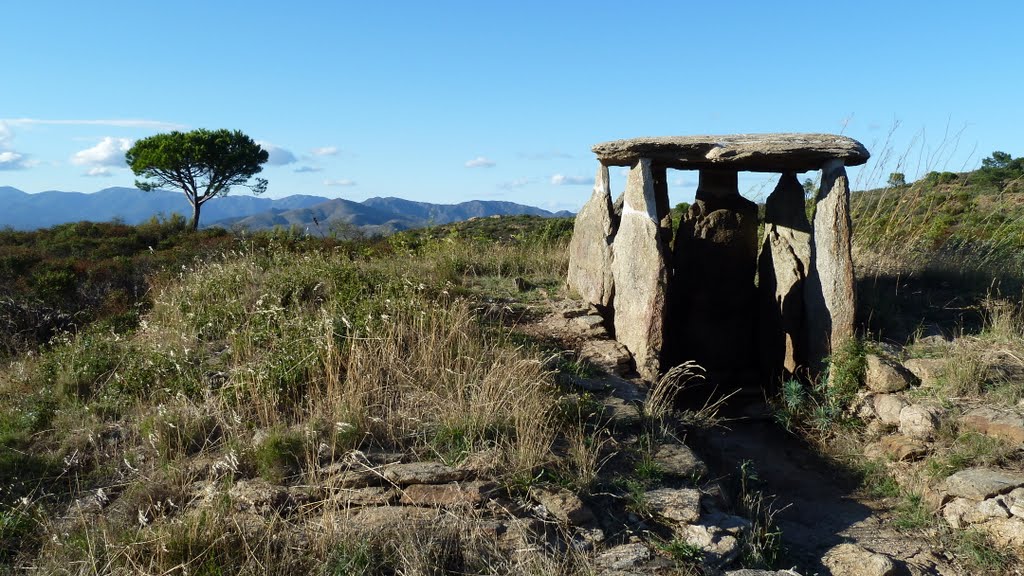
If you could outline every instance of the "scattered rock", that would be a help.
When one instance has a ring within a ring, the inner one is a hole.
[[[944,358],[914,358],[904,361],[903,366],[913,374],[919,380],[921,387],[933,387],[937,386],[948,364],[948,360]]]
[[[690,544],[702,548],[704,552],[704,564],[713,568],[717,568],[725,565],[732,561],[739,555],[741,548],[741,538],[744,532],[750,529],[750,522],[742,518],[717,512],[707,516],[702,523],[686,525],[676,529],[677,535]]]
[[[607,337],[607,331],[604,324],[604,320],[602,316],[595,314],[588,314],[571,319],[572,323],[577,331],[584,336],[591,337]]]
[[[340,503],[344,506],[382,506],[394,504],[398,498],[398,494],[394,489],[377,486],[359,488],[342,488],[336,491],[332,499]]]
[[[898,568],[895,562],[888,556],[870,551],[856,544],[846,543],[835,547],[828,551],[822,559],[822,563],[830,570],[833,576],[897,576]]]
[[[441,513],[437,508],[410,506],[383,506],[362,508],[345,520],[347,525],[360,529],[373,531],[401,526],[405,527],[419,525],[424,526],[436,522]]]
[[[443,484],[465,480],[469,471],[455,469],[438,462],[413,462],[404,464],[394,464],[386,466],[382,469],[381,474],[385,480],[398,486],[407,486],[415,484]]]
[[[613,428],[626,428],[634,426],[640,423],[640,412],[637,404],[625,400],[616,396],[610,396],[602,400],[603,406],[602,416]]]
[[[530,492],[531,497],[540,504],[553,516],[563,523],[576,526],[585,526],[593,523],[596,519],[591,510],[581,501],[577,495],[570,491],[562,488],[545,488],[534,488]]]
[[[903,409],[910,405],[908,402],[898,395],[886,394],[877,394],[872,399],[875,411],[879,420],[884,424],[892,426],[898,426],[900,422],[900,415]]]
[[[1017,488],[1004,495],[1004,502],[1010,512],[1014,516],[1024,518],[1024,488]]]
[[[940,425],[941,413],[940,408],[923,405],[911,405],[902,409],[900,413],[899,429],[902,434],[918,440],[929,440],[935,433]]]
[[[1024,474],[1015,473],[985,468],[972,468],[955,473],[945,480],[945,490],[952,495],[970,499],[979,502],[997,495],[1007,493],[1016,488],[1024,486]]]
[[[697,521],[700,516],[701,495],[699,490],[694,488],[673,489],[668,487],[645,492],[645,500],[655,514],[661,517],[679,524],[687,524]]]
[[[891,359],[873,354],[867,354],[866,358],[867,366],[866,370],[865,383],[870,390],[881,393],[889,393],[903,390],[916,383],[916,378],[910,371]]]
[[[951,527],[959,529],[965,528],[969,525],[985,522],[995,519],[1010,518],[1010,513],[1002,502],[994,498],[980,502],[960,497],[951,501],[943,508],[942,513],[944,518]]]
[[[630,543],[617,546],[609,549],[597,555],[594,561],[597,567],[609,570],[624,570],[636,567],[652,559],[654,554],[644,543]]]
[[[454,482],[446,484],[414,484],[402,489],[401,504],[412,505],[447,507],[466,506],[471,507],[476,506],[483,502],[497,487],[494,483],[482,481],[470,481],[472,482],[460,483]]]
[[[683,478],[700,478],[706,476],[708,472],[706,464],[686,445],[678,443],[661,444],[653,456],[654,462],[667,474]]]
[[[868,445],[865,449],[865,455],[874,458],[878,458],[882,456],[887,456],[898,461],[910,461],[919,459],[927,454],[928,450],[925,444],[902,435],[896,434],[881,438],[878,442]]]
[[[1015,518],[997,519],[978,525],[978,528],[985,532],[998,546],[1010,547],[1020,549],[1024,548],[1024,520],[1014,517]]]
[[[621,375],[630,371],[632,358],[628,350],[620,343],[614,340],[588,340],[581,346],[580,356],[595,365],[609,372]]]
[[[989,407],[979,407],[968,412],[959,420],[962,426],[989,436],[1024,445],[1024,418],[1017,412]]]

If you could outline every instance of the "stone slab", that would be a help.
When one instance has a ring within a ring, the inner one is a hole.
[[[848,167],[864,164],[871,155],[862,144],[848,137],[825,134],[773,133],[761,134],[646,137],[605,142],[593,146],[592,150],[604,165],[631,166],[640,158],[649,158],[662,167],[682,169],[726,168],[742,171],[771,172],[803,172],[820,169],[828,160],[838,160]]]
[[[982,468],[972,468],[955,473],[945,480],[945,489],[951,495],[979,501],[1001,494],[1009,492],[1018,487],[1024,486],[1024,475],[1005,471]]]

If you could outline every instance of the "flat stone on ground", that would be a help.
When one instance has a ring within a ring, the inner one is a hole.
[[[382,473],[384,479],[398,486],[406,486],[416,484],[444,484],[466,479],[467,471],[455,469],[438,462],[415,462],[404,464],[395,464],[384,467]]]
[[[708,472],[706,464],[687,446],[677,443],[667,443],[659,446],[654,455],[654,462],[667,474],[687,478],[699,478],[705,476]]]
[[[1009,492],[1015,488],[1024,486],[1024,474],[1003,471],[984,468],[972,468],[955,473],[945,480],[945,487],[947,492],[952,495],[979,501],[1001,494]]]
[[[845,543],[837,546],[828,551],[822,559],[822,563],[828,568],[833,576],[894,576],[899,573],[898,568],[894,561],[886,555],[872,552],[858,545],[850,543]]]
[[[698,489],[683,489],[662,488],[645,492],[645,500],[653,512],[662,517],[680,524],[687,524],[697,521],[700,516],[700,503],[701,495]]]
[[[1024,418],[1017,412],[989,407],[980,407],[967,412],[960,420],[961,425],[967,428],[989,436],[1020,444],[1024,442]]]
[[[592,150],[603,165],[630,166],[640,158],[650,158],[662,167],[681,169],[727,168],[742,171],[771,172],[803,172],[820,169],[825,162],[833,159],[840,160],[847,166],[863,165],[871,156],[862,144],[848,137],[826,134],[784,133],[760,134],[647,137],[604,142],[593,146]]]

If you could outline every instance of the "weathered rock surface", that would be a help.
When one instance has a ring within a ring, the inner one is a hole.
[[[940,379],[943,375],[948,363],[947,358],[913,358],[906,360],[903,364],[904,367],[917,377],[922,387],[934,387],[938,385]]]
[[[682,539],[692,545],[702,547],[704,554],[704,564],[713,568],[724,566],[736,558],[741,550],[741,540],[744,533],[750,529],[750,522],[745,519],[719,512],[707,515],[700,523],[686,525],[676,529],[676,534]]]
[[[1024,549],[1024,520],[1014,517],[1015,518],[999,519],[993,520],[979,525],[979,528],[992,538],[997,545],[1019,549]]]
[[[806,339],[804,285],[810,265],[810,238],[811,226],[806,217],[803,188],[795,174],[787,171],[765,203],[765,231],[758,259],[758,267],[761,332],[759,345],[762,365],[770,376],[792,375],[798,368],[806,364]]]
[[[1018,412],[990,407],[979,407],[968,412],[961,417],[960,424],[967,429],[976,431],[989,436],[1020,444],[1024,442],[1024,418]]]
[[[1024,474],[984,468],[972,468],[955,473],[948,477],[944,483],[945,490],[952,495],[976,501],[981,501],[997,495],[1007,493],[1018,487],[1024,486]]]
[[[1003,504],[994,498],[979,502],[966,498],[958,497],[946,504],[942,511],[943,517],[952,528],[963,529],[973,524],[977,524],[995,519],[1009,518],[1010,514]]]
[[[866,354],[866,366],[865,384],[870,390],[881,393],[889,393],[904,390],[917,382],[914,375],[897,362],[889,358],[873,354]]]
[[[911,405],[902,409],[900,413],[899,429],[902,434],[918,440],[928,440],[934,436],[941,422],[942,411],[937,407],[922,405]]]
[[[581,346],[580,355],[587,360],[608,372],[621,375],[630,371],[632,366],[632,358],[628,350],[620,342],[613,340],[588,340]]]
[[[660,233],[655,194],[649,160],[639,160],[630,171],[627,181],[622,219],[614,241],[612,270],[615,285],[630,287],[617,292],[614,305],[615,313],[614,321],[616,338],[632,353],[638,373],[646,379],[654,380],[659,372],[664,336],[668,279],[668,269],[665,256],[666,252]]]
[[[386,481],[398,486],[407,486],[415,484],[442,484],[464,480],[469,476],[467,471],[453,468],[438,462],[411,462],[413,463],[395,464],[384,467],[381,472],[382,476]]]
[[[585,526],[591,524],[595,521],[595,517],[590,509],[581,501],[577,495],[567,489],[543,487],[531,490],[530,494],[532,498],[545,508],[549,513],[563,523],[576,526]]]
[[[599,554],[595,558],[595,565],[606,570],[627,570],[638,566],[650,560],[654,557],[653,552],[645,544],[637,542],[620,545],[609,549]]]
[[[897,565],[890,557],[870,551],[856,544],[846,543],[833,548],[822,558],[822,562],[830,571],[833,576],[895,576],[899,573]]]
[[[570,321],[573,326],[578,330],[581,335],[589,337],[607,337],[607,331],[604,322],[604,318],[597,314],[585,314],[587,315],[577,316]]]
[[[811,271],[805,284],[805,295],[808,329],[810,362],[817,365],[844,342],[854,337],[855,309],[855,282],[852,258],[852,224],[849,209],[849,183],[842,161],[832,160],[822,168],[822,179],[815,210],[811,251]]]
[[[666,474],[683,478],[700,478],[706,476],[708,472],[706,464],[686,445],[677,443],[668,443],[660,445],[654,454],[653,460]]]
[[[462,483],[454,482],[443,484],[415,484],[405,487],[401,493],[401,503],[407,505],[446,507],[477,506],[486,500],[487,496],[495,491],[496,487],[494,483],[482,481],[473,481]]]
[[[702,136],[649,137],[612,141],[595,145],[591,148],[603,165],[631,166],[638,158],[650,158],[665,167],[687,169],[722,168],[740,171],[803,172],[820,169],[827,161],[837,159],[847,166],[855,166],[865,163],[870,155],[863,145],[852,139],[838,135],[776,133],[772,134],[749,134]]]
[[[673,342],[671,354],[673,364],[693,359],[710,372],[720,373],[726,370],[740,370],[754,363],[753,346],[755,341],[756,297],[754,282],[757,242],[757,205],[738,194],[736,172],[701,171],[696,199],[680,222],[675,241],[672,310],[674,321],[669,327]]]
[[[878,442],[868,445],[865,449],[865,455],[872,458],[889,457],[898,461],[908,461],[920,459],[927,454],[928,450],[925,444],[902,435],[896,434],[881,438]]]
[[[612,243],[616,230],[613,220],[608,168],[601,165],[598,170],[592,196],[577,215],[574,226],[574,230],[569,249],[569,263],[567,281],[569,288],[576,291],[586,302],[605,307],[611,304],[614,292],[612,269]]]
[[[894,426],[898,426],[900,422],[900,415],[903,409],[910,405],[908,402],[900,396],[889,394],[877,394],[872,399],[875,412],[879,420],[884,424]]]
[[[677,489],[667,488],[660,488],[645,493],[645,500],[655,514],[661,517],[679,524],[687,524],[697,521],[700,516],[700,506],[701,496],[699,490],[690,488]]]

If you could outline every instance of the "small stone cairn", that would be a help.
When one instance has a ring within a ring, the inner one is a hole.
[[[864,164],[870,155],[862,144],[844,136],[817,134],[758,134],[748,135],[637,138],[603,143],[592,147],[599,160],[593,195],[577,215],[571,244],[567,286],[601,311],[613,327],[614,337],[631,352],[639,375],[652,381],[667,367],[691,359],[723,377],[739,377],[757,369],[775,377],[806,367],[814,370],[838,343],[854,335],[854,278],[851,249],[850,189],[845,167]],[[674,231],[671,226],[667,169],[699,170],[699,182],[695,201]],[[739,171],[782,173],[765,206],[763,238],[757,239],[758,207],[738,194]],[[803,188],[796,174],[821,169],[821,181],[812,223],[806,216]],[[608,166],[626,166],[630,169],[623,197],[612,203]]]

